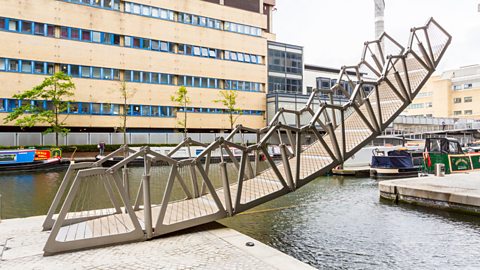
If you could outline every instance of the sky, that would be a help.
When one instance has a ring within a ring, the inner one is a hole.
[[[277,5],[274,14],[273,30],[277,35],[277,41],[304,46],[304,63],[315,65],[338,68],[344,65],[354,65],[359,62],[365,41],[374,39],[375,32],[374,17],[374,0],[277,0]],[[385,0],[385,31],[403,45],[407,44],[411,27],[424,25],[430,17],[434,18],[440,25],[452,35],[452,42],[437,70],[441,71],[480,63],[480,13],[478,7],[480,0]]]

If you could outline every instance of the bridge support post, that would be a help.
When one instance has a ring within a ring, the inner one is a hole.
[[[129,169],[126,164],[123,169],[122,167],[122,173],[123,185],[125,189],[127,196],[128,199],[130,199],[130,191],[128,173],[129,173]]]
[[[150,175],[143,175],[142,178],[143,187],[144,205],[144,219],[146,235],[147,239],[153,238],[152,237],[153,233],[152,226],[152,217],[151,208],[150,187]]]
[[[301,152],[302,148],[301,139],[301,132],[297,132],[296,136],[295,151],[296,164],[295,169],[295,184],[298,184],[300,181],[300,177],[301,157]],[[300,128],[300,122],[301,120],[300,115],[296,115],[296,122],[297,128]]]
[[[225,207],[227,212],[229,216],[233,216],[233,211],[231,195],[229,180],[228,181],[227,163],[225,162],[221,162],[220,164],[221,168],[223,185],[224,189],[225,203]]]
[[[288,185],[293,192],[295,189],[291,168],[289,162],[289,158],[287,152],[286,145],[281,143],[280,148],[282,159],[283,165],[285,169],[286,180]]]
[[[144,173],[142,177],[143,194],[144,210],[144,220],[146,236],[147,239],[151,239],[153,237],[152,220],[151,200],[150,193],[150,162],[148,159],[147,155],[145,153],[144,158]]]

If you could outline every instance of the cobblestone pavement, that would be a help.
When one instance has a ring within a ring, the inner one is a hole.
[[[48,232],[42,232],[40,227],[43,217],[34,217],[25,219],[5,220],[0,223],[0,269],[132,269],[306,269],[310,267],[278,251],[233,230],[226,228],[217,228],[206,230],[197,230],[192,232],[148,241],[95,249],[44,257],[42,250],[48,236]],[[255,242],[255,247],[245,247],[247,241]]]

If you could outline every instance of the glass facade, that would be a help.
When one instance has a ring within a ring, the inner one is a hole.
[[[302,94],[303,82],[303,48],[298,46],[291,45],[275,42],[268,42],[268,68],[269,76],[268,89],[269,93],[281,93]]]

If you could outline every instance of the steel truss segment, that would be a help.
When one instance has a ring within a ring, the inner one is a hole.
[[[86,162],[84,163],[78,163],[70,164],[58,190],[50,207],[48,211],[44,222],[42,226],[44,231],[52,229],[55,221],[53,217],[59,206],[62,199],[65,195],[67,191],[67,187],[70,186],[76,176],[76,171],[80,169],[84,169],[94,167],[96,167],[95,163]]]
[[[69,210],[76,196],[83,177],[91,176],[94,171],[101,172],[100,170],[95,169],[93,170],[86,170],[82,173],[78,173],[74,180],[70,190],[64,202],[57,219],[54,225],[44,248],[45,255],[52,255],[61,252],[70,251],[101,246],[142,240],[144,236],[141,226],[128,200],[120,181],[112,181],[121,198],[128,213],[129,220],[133,226],[132,230],[128,232],[97,237],[85,238],[78,240],[62,241],[56,240],[62,227],[71,224],[66,219]],[[87,218],[82,220],[76,220],[79,222],[88,222]],[[102,215],[97,218],[105,218],[107,215]],[[108,181],[112,178],[107,177]]]

